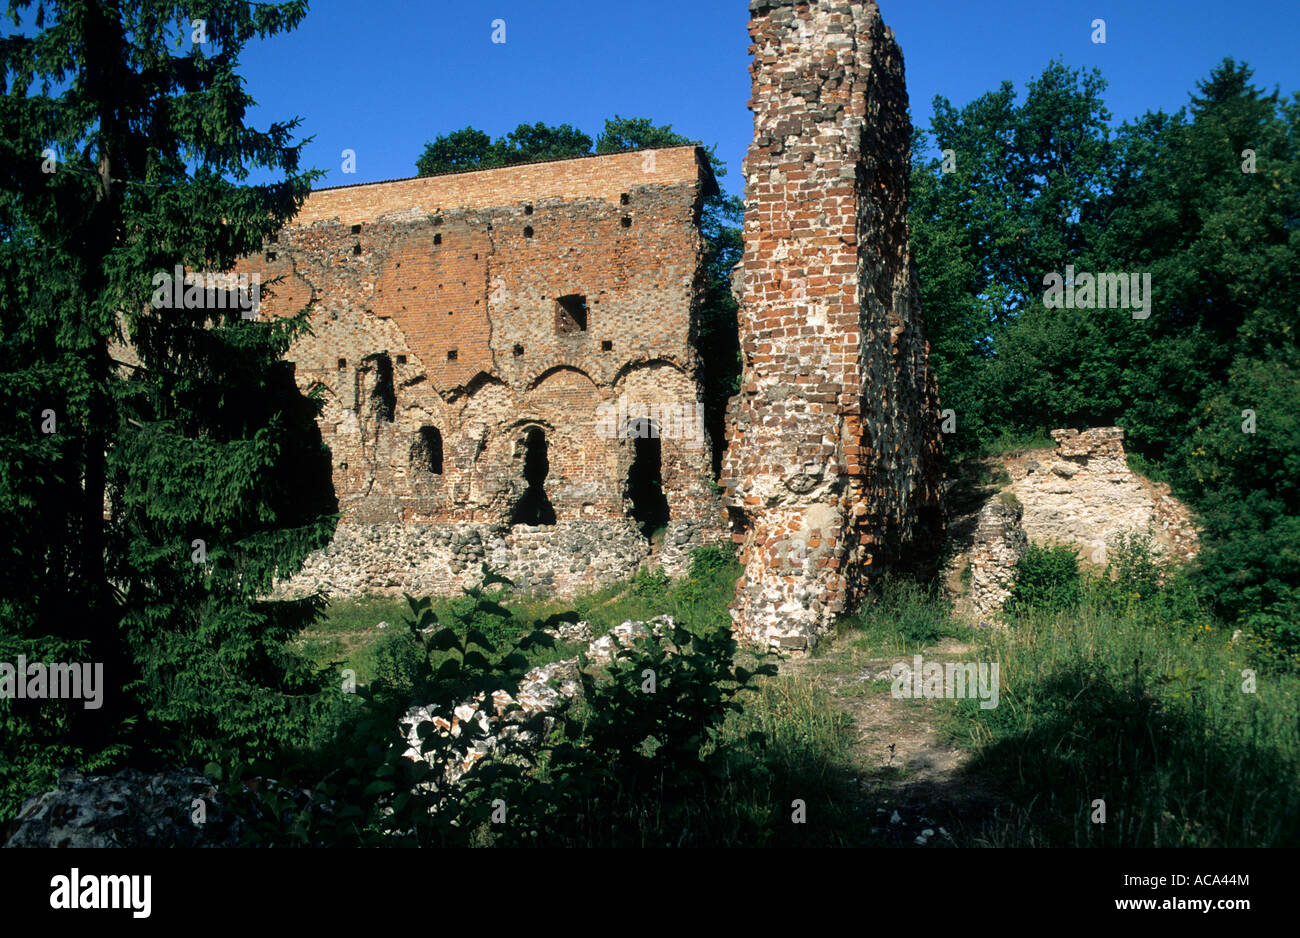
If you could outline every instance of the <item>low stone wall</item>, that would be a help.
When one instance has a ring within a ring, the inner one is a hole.
[[[1031,542],[1076,545],[1092,563],[1105,564],[1107,547],[1127,534],[1152,534],[1155,553],[1170,554],[1184,561],[1198,552],[1198,540],[1189,510],[1171,496],[1167,485],[1148,482],[1128,468],[1123,445],[1124,431],[1116,426],[1086,430],[1061,429],[1052,431],[1058,449],[1007,467],[1012,477],[1011,491],[1024,506],[1023,527]]]
[[[310,556],[301,573],[277,586],[275,596],[299,596],[319,590],[331,596],[375,594],[458,595],[463,587],[481,583],[481,564],[514,581],[520,592],[567,596],[630,577],[649,558],[674,577],[686,572],[694,549],[721,540],[720,527],[689,519],[670,522],[659,553],[652,558],[650,545],[631,520],[563,521],[551,526],[505,526],[482,523],[402,523],[340,524],[329,547]]]

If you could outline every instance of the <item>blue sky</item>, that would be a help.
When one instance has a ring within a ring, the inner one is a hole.
[[[648,117],[717,146],[729,169],[723,188],[741,193],[740,163],[751,136],[746,0],[657,0],[653,3],[540,0],[364,0],[316,0],[299,30],[247,48],[242,71],[259,106],[251,117],[257,126],[295,115],[303,119],[301,135],[316,138],[306,151],[306,164],[329,171],[323,186],[410,176],[426,140],[469,124],[496,137],[524,122],[571,123],[596,138],[606,116]],[[1240,0],[1232,4],[1193,0],[987,0],[881,0],[882,13],[903,47],[914,121],[928,125],[933,95],[943,94],[959,106],[1009,78],[1019,90],[1057,56],[1070,66],[1098,66],[1109,83],[1106,102],[1118,122],[1155,108],[1174,110],[1187,103],[1189,91],[1227,54],[1253,65],[1256,84],[1288,94],[1300,89],[1300,3],[1295,0]],[[342,149],[356,150],[356,174],[344,175],[340,170]],[[1106,19],[1106,44],[1092,43],[1092,20]],[[505,44],[492,44],[492,21],[505,20]]]

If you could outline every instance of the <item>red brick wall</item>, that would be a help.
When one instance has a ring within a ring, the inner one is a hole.
[[[928,541],[938,510],[937,405],[908,245],[906,214],[910,135],[901,55],[875,4],[858,0],[772,0],[752,7],[754,140],[745,161],[747,185],[740,324],[744,369],[741,392],[732,402],[724,473],[731,516],[746,568],[733,611],[742,635],[761,644],[803,648],[858,599],[870,571],[897,560]]]
[[[627,520],[629,507],[624,490],[633,450],[631,441],[598,434],[598,408],[629,395],[639,402],[698,405],[697,360],[689,339],[703,249],[697,222],[701,198],[712,181],[696,147],[681,147],[313,192],[295,222],[238,269],[287,278],[262,304],[263,315],[287,315],[312,302],[312,334],[297,341],[288,355],[304,388],[319,381],[328,391],[320,428],[334,455],[334,481],[347,524],[507,523],[523,489],[521,438],[530,425],[545,431],[551,468],[545,486],[559,521]],[[664,482],[674,520],[717,529],[717,500],[711,488],[709,447],[664,440]],[[587,330],[563,335],[556,327],[557,297],[584,294],[588,313]],[[422,426],[438,427],[443,441],[443,473],[430,474],[413,452]],[[393,365],[394,419],[384,421],[373,404],[380,355]]]

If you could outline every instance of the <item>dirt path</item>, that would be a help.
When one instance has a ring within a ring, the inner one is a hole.
[[[857,796],[877,814],[871,833],[888,842],[924,846],[968,846],[985,820],[990,817],[1000,801],[987,784],[966,769],[971,755],[938,729],[939,709],[952,701],[893,698],[890,669],[896,661],[911,662],[913,656],[872,654],[861,636],[847,634],[825,639],[816,656],[786,659],[780,666],[781,675],[803,679],[823,689],[835,705],[851,718],[855,737],[851,755],[856,769]],[[973,647],[948,639],[921,652],[925,662],[969,661]]]

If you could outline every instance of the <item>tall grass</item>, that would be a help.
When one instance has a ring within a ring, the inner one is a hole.
[[[1116,605],[1113,586],[1091,583],[1074,609],[1032,612],[1017,618],[1009,628],[980,635],[979,654],[1001,664],[1000,705],[987,711],[970,699],[947,711],[947,730],[977,747],[970,769],[1000,780],[1016,803],[1027,808],[1030,822],[1008,837],[1008,830],[986,825],[982,833],[987,842],[1081,846],[1264,846],[1300,843],[1300,680],[1283,673],[1258,672],[1252,693],[1250,652],[1231,641],[1208,616],[1189,621],[1158,614],[1162,606],[1153,595],[1146,605]],[[1095,822],[1097,799],[1105,803],[1105,823]]]
[[[967,641],[975,632],[970,626],[953,617],[949,603],[938,594],[936,586],[920,584],[905,578],[887,574],[881,577],[872,595],[855,614],[841,619],[836,626],[837,634],[859,633],[878,655],[911,653],[949,638]]]

